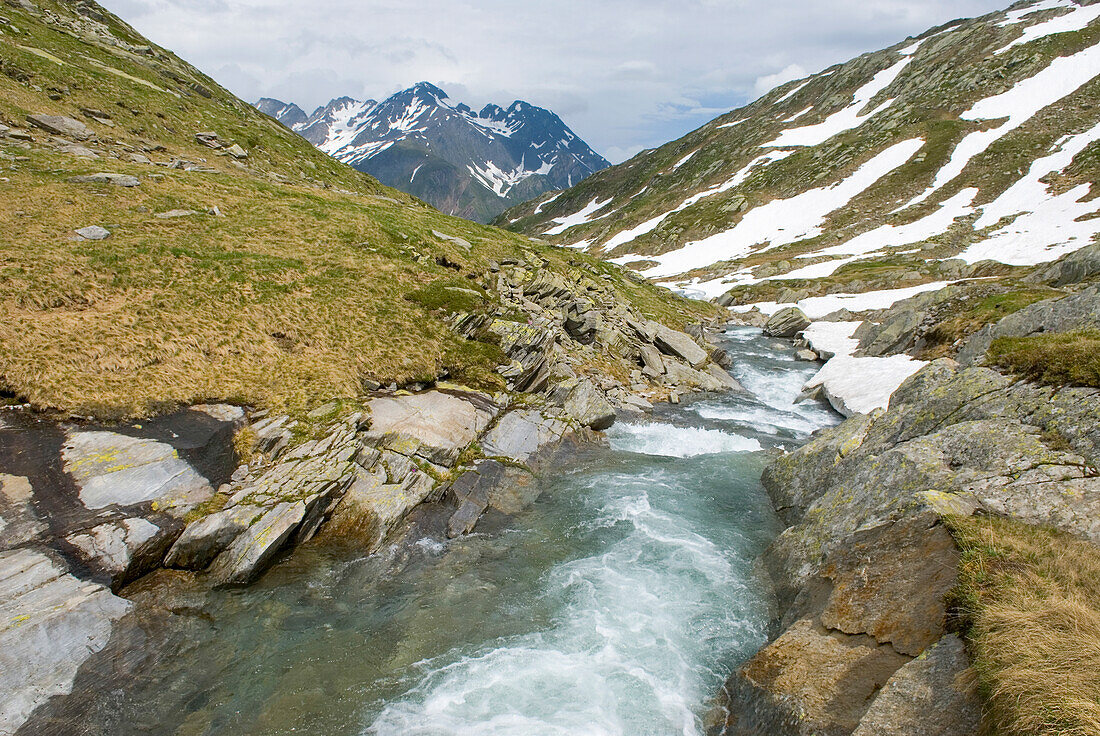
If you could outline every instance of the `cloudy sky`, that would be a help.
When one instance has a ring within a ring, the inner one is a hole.
[[[554,110],[596,150],[617,163],[639,150],[670,141],[779,84],[893,43],[954,18],[978,15],[1007,6],[1012,0],[309,0],[105,0],[105,4],[157,43],[171,49],[250,102],[264,95],[298,103],[308,112],[337,95],[379,99],[424,79],[477,108],[490,101],[505,105],[518,98]]]

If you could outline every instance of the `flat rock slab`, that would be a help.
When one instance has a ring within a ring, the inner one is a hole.
[[[183,512],[209,499],[214,493],[208,481],[189,464],[180,458],[176,449],[165,443],[104,431],[70,432],[62,450],[66,470],[76,481],[81,502],[90,510],[114,506],[128,506],[156,501],[157,510]]]
[[[371,422],[366,438],[407,456],[418,456],[440,465],[452,466],[461,452],[482,434],[499,411],[499,407],[487,400],[470,393],[468,398],[438,390],[412,395],[376,398],[370,402]]]
[[[568,429],[568,424],[560,418],[546,416],[539,411],[522,409],[509,412],[502,417],[498,423],[481,441],[481,446],[485,455],[492,457],[505,457],[525,464],[542,448],[561,439]]]
[[[27,115],[27,121],[32,125],[55,135],[68,137],[78,140],[86,140],[94,136],[94,132],[79,120],[63,116],[40,114]]]
[[[653,331],[655,332],[654,343],[661,352],[681,358],[694,368],[704,365],[709,359],[708,353],[693,340],[689,335],[658,324]]]
[[[140,181],[136,176],[113,173],[102,172],[94,174],[70,177],[67,181],[70,183],[83,184],[111,184],[124,187],[135,187],[140,185]]]
[[[33,490],[28,478],[0,473],[0,550],[10,549],[37,540],[47,529],[46,523],[38,516],[33,503]]]
[[[87,226],[74,231],[80,239],[92,241],[105,240],[111,236],[111,232],[100,226]]]
[[[0,734],[12,734],[26,721],[34,710],[52,696],[70,693],[79,667],[86,659],[106,646],[112,632],[112,622],[129,612],[131,604],[100,585],[79,580],[44,554],[25,549],[0,553],[0,694]]]

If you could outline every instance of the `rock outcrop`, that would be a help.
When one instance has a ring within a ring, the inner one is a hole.
[[[940,519],[944,514],[995,514],[1062,529],[1100,544],[1100,479],[1093,470],[1100,461],[1100,389],[1053,388],[1017,382],[985,367],[964,367],[946,358],[925,367],[896,390],[888,410],[858,416],[820,433],[800,449],[775,461],[764,473],[764,484],[787,526],[765,554],[764,563],[775,581],[782,614],[778,636],[728,679],[713,731],[726,734],[917,734],[968,735],[976,732],[980,711],[962,644],[947,629],[946,593],[954,586],[959,553]]]

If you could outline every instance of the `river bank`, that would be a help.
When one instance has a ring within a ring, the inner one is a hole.
[[[734,372],[748,392],[707,396],[676,406],[657,407],[651,421],[622,420],[609,430],[607,444],[574,446],[529,487],[538,500],[528,511],[487,514],[474,534],[447,538],[445,504],[428,504],[410,518],[407,532],[372,555],[354,554],[323,533],[281,561],[257,583],[245,588],[217,589],[182,571],[161,570],[124,590],[136,608],[120,622],[108,648],[82,668],[70,696],[51,700],[19,733],[59,733],[78,727],[89,733],[288,733],[310,727],[333,733],[486,732],[520,723],[541,732],[564,732],[580,721],[597,724],[601,732],[700,732],[708,701],[731,667],[764,643],[773,603],[754,560],[779,528],[758,478],[770,451],[796,448],[816,428],[840,420],[824,406],[792,403],[816,366],[794,360],[783,343],[740,328],[722,346],[739,356]]]

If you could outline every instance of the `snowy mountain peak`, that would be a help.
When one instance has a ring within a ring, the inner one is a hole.
[[[331,155],[392,185],[422,198],[446,212],[486,221],[514,204],[549,191],[571,186],[609,165],[552,112],[517,99],[506,109],[490,102],[475,114],[469,105],[452,101],[444,90],[428,82],[420,82],[379,102],[340,97],[317,109],[308,119],[293,112],[299,107],[267,98],[256,103],[257,108],[281,121]]]

